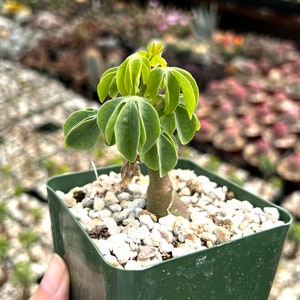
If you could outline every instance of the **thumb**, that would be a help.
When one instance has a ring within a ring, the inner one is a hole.
[[[58,254],[54,254],[50,262],[47,270],[38,288],[29,300],[69,300],[69,288],[70,280],[68,271],[67,266],[62,258]]]

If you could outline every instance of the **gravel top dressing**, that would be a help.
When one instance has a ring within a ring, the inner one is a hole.
[[[157,219],[156,216],[146,210],[146,194],[148,183],[148,176],[142,175],[133,179],[131,183],[125,187],[120,185],[121,175],[111,171],[108,175],[100,175],[97,180],[81,187],[75,187],[66,194],[60,191],[57,192],[100,250],[107,262],[116,267],[123,268],[129,270],[140,269],[154,265],[164,260],[180,256],[226,242],[283,224],[285,223],[279,220],[279,212],[275,207],[255,208],[249,201],[236,199],[234,194],[225,186],[218,186],[206,176],[197,176],[193,171],[177,169],[169,173],[176,191],[179,195],[181,200],[187,207],[190,214],[190,220],[178,216],[170,215]]]

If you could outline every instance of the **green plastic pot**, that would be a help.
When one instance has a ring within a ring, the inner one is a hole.
[[[109,265],[103,258],[101,254],[77,220],[73,217],[64,203],[56,194],[55,190],[66,192],[76,186],[81,186],[94,180],[95,176],[93,171],[66,174],[53,177],[48,180],[47,185],[51,220],[55,251],[65,259],[68,265],[71,277],[71,299],[128,300],[166,300],[183,299],[198,300],[205,299],[236,300],[240,299],[261,300],[267,299],[271,288],[289,225],[292,221],[292,217],[287,211],[248,192],[231,182],[219,177],[188,160],[179,160],[178,167],[185,169],[193,169],[197,175],[205,175],[222,186],[226,185],[234,193],[237,198],[250,201],[254,205],[260,207],[270,206],[277,207],[280,213],[280,218],[286,224],[274,228],[187,255],[182,257],[170,259],[159,264],[142,270],[122,270]],[[120,167],[113,166],[97,170],[99,174],[107,173],[112,170],[118,172]]]

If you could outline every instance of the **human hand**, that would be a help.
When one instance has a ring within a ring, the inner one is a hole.
[[[69,300],[69,291],[70,279],[68,269],[66,264],[62,258],[58,255],[54,254],[49,264],[46,272],[41,282],[36,291],[29,300]]]

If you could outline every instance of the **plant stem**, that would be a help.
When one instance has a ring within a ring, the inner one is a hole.
[[[174,191],[172,183],[168,174],[162,177],[160,177],[159,171],[150,169],[148,169],[149,179],[149,184],[147,192],[147,210],[154,214],[159,218],[168,215],[169,213],[187,218],[189,218],[189,214],[186,207],[180,200],[178,196]]]

